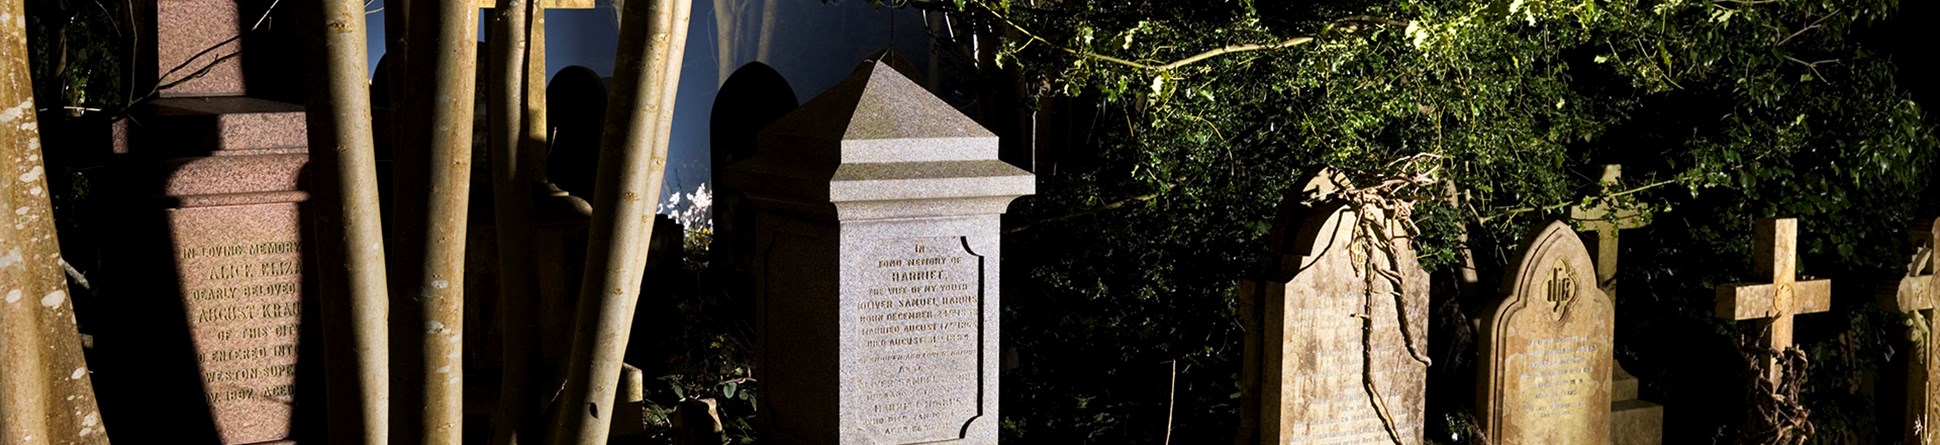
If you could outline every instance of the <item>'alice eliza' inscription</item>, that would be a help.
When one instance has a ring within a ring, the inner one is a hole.
[[[862,387],[866,428],[893,443],[913,443],[957,438],[965,422],[976,416],[980,397],[979,358],[982,323],[982,258],[967,250],[961,238],[953,237],[885,239],[876,245],[872,266],[851,311],[863,354],[861,358],[867,376]]]
[[[184,303],[195,337],[207,398],[212,405],[265,400],[289,400],[297,357],[299,328],[302,314],[302,260],[301,241],[288,239],[241,242],[215,242],[202,245],[183,245],[175,252],[182,277]]]

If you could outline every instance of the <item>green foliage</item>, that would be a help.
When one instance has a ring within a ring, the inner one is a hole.
[[[1898,323],[1872,305],[1870,279],[1882,271],[1902,270],[1906,222],[1934,206],[1928,188],[1936,143],[1919,107],[1897,88],[1890,59],[1865,38],[1865,29],[1895,11],[1895,1],[1513,0],[1255,2],[1243,0],[1031,3],[967,0],[962,13],[1007,36],[995,60],[1041,94],[1100,103],[1088,146],[1011,215],[1028,230],[1007,236],[1007,268],[1004,335],[1024,366],[1004,373],[1006,437],[1028,441],[1151,442],[1169,403],[1174,437],[1225,438],[1234,428],[1239,335],[1234,306],[1237,282],[1253,264],[1279,198],[1296,175],[1326,165],[1378,179],[1390,161],[1420,153],[1436,154],[1460,201],[1451,205],[1429,195],[1417,214],[1424,265],[1442,271],[1455,262],[1458,236],[1467,232],[1486,281],[1500,275],[1524,231],[1582,204],[1610,203],[1647,212],[1654,224],[1627,237],[1619,311],[1619,351],[1650,384],[1645,393],[1695,415],[1674,420],[1672,435],[1706,437],[1732,427],[1739,394],[1707,402],[1700,387],[1739,387],[1730,370],[1702,373],[1670,365],[1733,343],[1731,324],[1713,319],[1710,288],[1726,281],[1751,280],[1751,225],[1757,217],[1800,217],[1801,273],[1840,279],[1834,314],[1801,316],[1799,340],[1815,358],[1808,402],[1827,442],[1872,438],[1872,396],[1843,380],[1885,366]],[[1143,370],[1171,360],[1181,362],[1176,399]],[[1624,163],[1626,178],[1606,196],[1595,175],[1602,163]],[[1664,332],[1698,334],[1680,346]],[[1123,208],[1092,214],[1085,210],[1127,203]],[[1463,301],[1471,315],[1489,303]]]
[[[25,5],[29,45],[31,75],[35,81],[35,95],[40,108],[68,107],[68,115],[78,116],[89,110],[116,109],[125,105],[130,93],[125,74],[130,56],[132,26],[128,3],[85,0],[28,0]]]

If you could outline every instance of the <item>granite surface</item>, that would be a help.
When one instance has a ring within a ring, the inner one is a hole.
[[[753,209],[758,332],[756,378],[763,382],[763,437],[780,444],[995,444],[997,440],[1001,216],[1012,199],[1034,192],[1033,176],[995,160],[997,138],[886,65],[867,62],[855,75],[763,130],[756,155],[727,169],[724,182],[744,193]]]

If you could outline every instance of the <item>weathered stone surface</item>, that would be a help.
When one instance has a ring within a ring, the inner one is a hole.
[[[855,75],[763,130],[758,154],[729,168],[724,182],[746,193],[757,212],[755,222],[758,325],[758,379],[762,382],[763,438],[781,444],[993,444],[997,443],[1000,217],[1012,199],[1035,191],[1032,175],[997,161],[997,138],[891,68],[873,63],[862,66]]]
[[[1905,277],[1882,288],[1879,297],[1880,306],[1899,312],[1919,315],[1916,319],[1922,324],[1914,332],[1924,331],[1926,336],[1913,343],[1914,349],[1907,356],[1904,400],[1888,402],[1903,404],[1904,419],[1902,428],[1904,442],[1925,444],[1940,443],[1940,428],[1935,428],[1932,422],[1940,417],[1940,378],[1940,361],[1930,334],[1938,326],[1934,321],[1936,306],[1940,306],[1940,283],[1935,283],[1934,273],[1940,272],[1940,253],[1935,252],[1936,240],[1940,240],[1940,218],[1935,218],[1925,227],[1919,227],[1911,232],[1911,238],[1919,249]]]
[[[1246,443],[1306,444],[1337,443],[1422,443],[1427,354],[1428,275],[1419,266],[1404,229],[1386,211],[1370,215],[1341,199],[1321,195],[1339,180],[1326,173],[1312,177],[1283,201],[1259,275],[1241,284],[1246,301],[1259,303],[1257,334],[1260,343],[1258,406],[1241,409],[1258,411],[1259,438],[1241,438]],[[1356,238],[1385,237],[1395,254],[1386,255]],[[1376,269],[1393,273],[1393,280]]]
[[[1611,378],[1614,307],[1609,297],[1594,286],[1594,266],[1582,242],[1566,223],[1553,222],[1527,239],[1517,264],[1503,280],[1507,296],[1483,322],[1478,379],[1478,418],[1486,435],[1496,444],[1606,444],[1610,439]]]
[[[1641,213],[1631,209],[1612,209],[1609,204],[1603,203],[1596,206],[1576,206],[1571,209],[1571,217],[1582,230],[1596,233],[1594,244],[1597,282],[1599,288],[1614,301],[1617,295],[1616,274],[1619,255],[1619,236],[1621,230],[1645,227],[1648,223]],[[1639,380],[1624,369],[1620,363],[1613,361],[1613,390],[1611,410],[1613,445],[1653,445],[1661,442],[1662,406],[1638,398]],[[1620,192],[1621,165],[1604,165],[1600,183],[1605,195]]]
[[[1794,314],[1824,312],[1830,309],[1831,280],[1796,281],[1796,248],[1797,220],[1789,218],[1767,218],[1759,220],[1755,228],[1754,253],[1758,275],[1771,277],[1769,284],[1741,283],[1724,284],[1716,287],[1716,316],[1727,320],[1748,321],[1739,326],[1749,333],[1745,338],[1766,340],[1763,344],[1746,345],[1755,350],[1763,350],[1765,378],[1776,385],[1782,371],[1776,364],[1777,356],[1771,353],[1792,347]]]

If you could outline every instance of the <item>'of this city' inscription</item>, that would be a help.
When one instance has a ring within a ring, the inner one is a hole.
[[[293,408],[302,303],[304,266],[297,205],[284,203],[173,209],[168,212],[171,226],[176,227],[175,260],[182,287],[183,304],[207,400],[223,443],[254,443],[287,437]]]
[[[1595,284],[1595,270],[1583,242],[1565,223],[1553,222],[1526,241],[1520,261],[1503,282],[1508,295],[1484,322],[1478,390],[1480,417],[1485,432],[1498,444],[1608,444],[1614,305]]]
[[[884,443],[919,443],[956,438],[965,423],[978,414],[981,315],[981,257],[969,252],[961,237],[920,237],[881,240],[874,254],[876,272],[854,303],[853,320],[865,363],[861,385],[866,427],[885,438]]]

